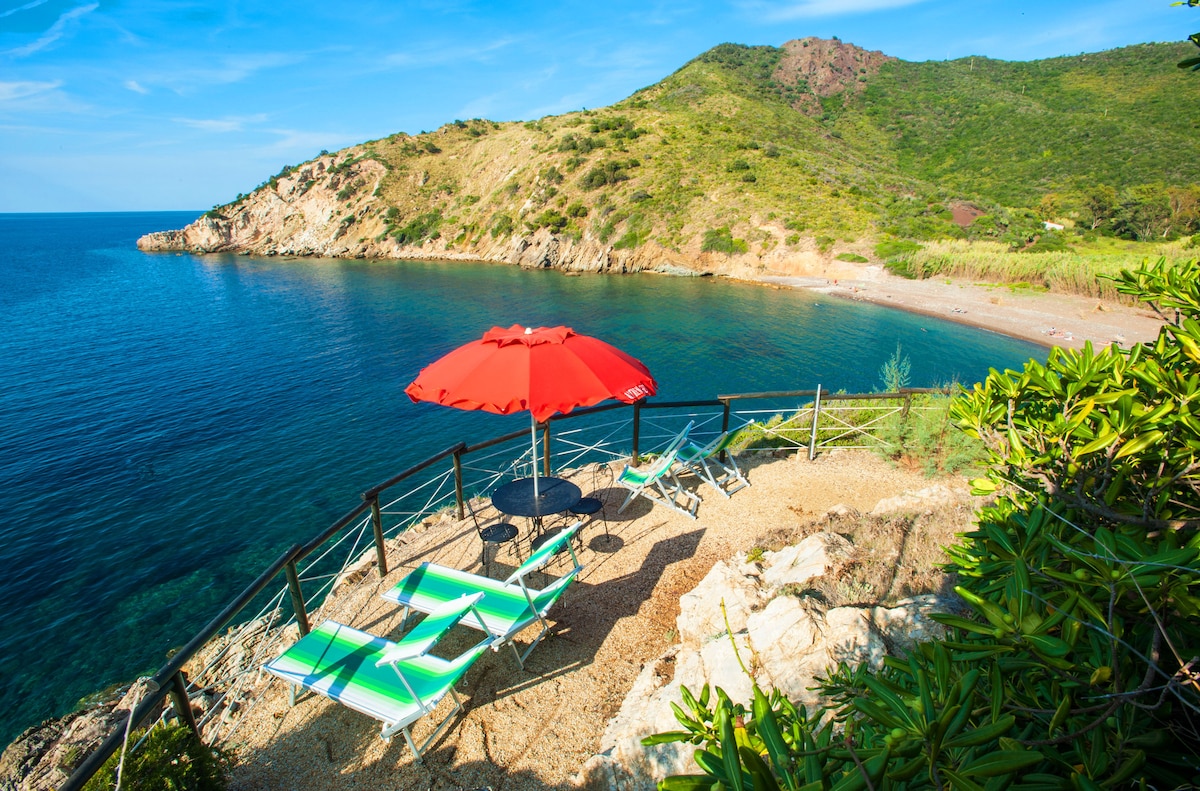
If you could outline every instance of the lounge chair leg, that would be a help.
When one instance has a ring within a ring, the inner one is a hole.
[[[402,731],[404,737],[417,762],[423,763],[423,756],[412,738],[409,728],[405,727]]]
[[[524,670],[524,663],[519,651],[516,646],[515,643],[510,641],[509,644],[513,651],[519,666],[521,670]]]

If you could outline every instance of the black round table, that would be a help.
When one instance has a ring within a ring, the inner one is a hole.
[[[534,497],[534,478],[517,479],[498,488],[492,493],[492,504],[501,512],[509,515],[533,518],[538,527],[542,517],[566,511],[579,502],[582,497],[581,488],[566,480],[552,477],[538,477],[537,482],[538,495]]]

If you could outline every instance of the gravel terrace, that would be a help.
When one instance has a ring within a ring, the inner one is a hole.
[[[867,451],[832,451],[808,462],[806,455],[741,457],[751,485],[726,500],[707,487],[695,490],[704,498],[695,521],[641,499],[616,516],[624,490],[607,491],[611,543],[606,544],[601,522],[584,528],[581,575],[549,614],[552,630],[520,670],[510,649],[484,653],[458,686],[466,709],[442,738],[427,749],[423,765],[414,761],[402,736],[383,743],[376,720],[307,693],[291,708],[283,681],[265,683],[227,747],[235,755],[232,789],[504,789],[512,791],[599,787],[587,778],[574,777],[598,747],[602,733],[645,663],[655,660],[674,640],[679,596],[693,588],[717,561],[754,547],[760,535],[811,520],[838,503],[868,512],[880,499],[931,485],[928,477],[893,466]],[[389,544],[389,576],[380,581],[373,568],[310,620],[315,624],[328,617],[396,640],[400,611],[378,596],[425,560],[479,573],[479,542],[471,523],[447,519],[415,528]],[[448,696],[431,716],[417,723],[413,735],[419,744],[452,705]],[[479,634],[459,626],[444,642],[450,651],[475,643]],[[517,563],[506,546],[492,565],[491,576],[503,578]],[[591,474],[581,474],[577,480],[587,495]],[[548,569],[555,576],[567,566],[561,559]],[[532,626],[516,642],[526,644],[536,632]]]

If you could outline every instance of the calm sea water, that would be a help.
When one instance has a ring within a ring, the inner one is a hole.
[[[938,320],[799,292],[668,277],[574,277],[488,265],[268,259],[139,253],[134,240],[147,231],[184,226],[191,213],[0,215],[0,559],[0,746],[31,724],[68,711],[89,692],[155,669],[288,545],[310,538],[359,501],[358,492],[459,439],[481,439],[521,427],[509,419],[409,403],[402,391],[423,365],[494,325],[567,325],[608,340],[644,361],[660,381],[660,399],[711,397],[726,392],[805,388],[876,389],[879,368],[900,342],[912,359],[914,385],[977,380],[991,367],[1017,366],[1044,351],[1033,345]]]

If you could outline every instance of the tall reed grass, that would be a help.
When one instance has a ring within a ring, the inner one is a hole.
[[[899,260],[912,276],[922,279],[938,276],[955,277],[979,281],[1016,284],[1023,283],[1057,292],[1075,294],[1129,303],[1128,298],[1118,294],[1110,282],[1100,276],[1115,276],[1119,271],[1138,267],[1148,259],[1163,257],[1173,266],[1195,261],[1197,257],[1195,250],[1186,250],[1178,243],[1149,246],[1138,252],[1079,252],[1071,251],[1035,253],[1011,252],[1005,244],[994,242],[971,242],[963,240],[946,240],[927,243],[922,249],[902,255]]]

